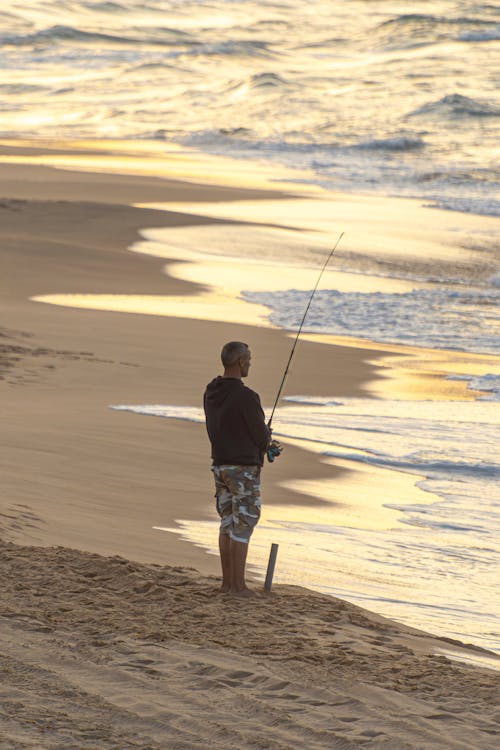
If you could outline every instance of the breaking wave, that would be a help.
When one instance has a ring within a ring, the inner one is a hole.
[[[361,142],[356,145],[355,148],[368,150],[378,150],[393,151],[397,152],[402,151],[414,151],[419,150],[425,147],[425,143],[423,139],[419,137],[403,136],[395,137],[381,139],[375,139]]]
[[[500,24],[492,28],[482,31],[472,31],[464,32],[458,37],[460,41],[473,42],[486,42],[500,40]]]
[[[66,25],[58,25],[29,34],[5,34],[0,37],[0,42],[5,45],[22,46],[30,46],[42,44],[49,44],[54,41],[62,41],[91,42],[138,45],[168,45],[177,42],[180,36],[184,37],[184,33],[171,29],[161,29],[164,35],[162,39],[149,35],[134,37],[116,35],[93,31],[86,31]],[[187,42],[183,38],[183,43]]]
[[[500,116],[500,108],[487,102],[483,102],[469,97],[458,94],[452,94],[445,96],[437,101],[428,103],[411,112],[408,116],[433,115],[456,118],[471,117],[496,117]]]
[[[467,42],[486,41],[498,38],[499,30],[496,20],[488,18],[470,17],[437,16],[430,14],[410,13],[401,15],[383,22],[377,27],[376,34],[387,48],[402,49],[432,44],[449,39]]]
[[[496,354],[498,350],[497,330],[500,323],[500,293],[493,288],[487,291],[472,290],[458,291],[441,287],[434,289],[417,289],[407,293],[390,294],[382,293],[340,292],[336,290],[322,290],[318,291],[309,311],[308,320],[304,330],[315,333],[326,333],[368,339],[381,342],[435,348]],[[242,296],[248,301],[265,305],[271,309],[270,318],[271,322],[288,330],[298,328],[300,317],[311,293],[297,290],[271,292],[244,292]]]

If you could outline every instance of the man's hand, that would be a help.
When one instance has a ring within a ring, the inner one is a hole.
[[[273,439],[270,443],[268,447],[266,452],[267,454],[267,458],[270,463],[274,462],[275,458],[279,457],[282,452],[283,448],[281,444],[276,440]]]

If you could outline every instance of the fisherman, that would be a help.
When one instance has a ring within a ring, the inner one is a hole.
[[[260,516],[261,507],[260,484],[260,474],[264,456],[271,443],[271,429],[266,425],[264,414],[258,394],[243,384],[242,379],[247,377],[251,364],[251,353],[247,344],[233,341],[224,345],[220,354],[225,373],[208,383],[204,396],[204,406],[207,430],[212,449],[212,467],[215,483],[216,508],[221,519],[219,541],[222,572],[221,591],[242,597],[250,597],[255,593],[247,587],[245,580],[245,566],[250,538]]]

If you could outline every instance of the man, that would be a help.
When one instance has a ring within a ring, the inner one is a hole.
[[[209,382],[204,395],[204,406],[207,430],[212,448],[212,469],[215,481],[216,507],[221,519],[219,542],[222,571],[222,582],[221,591],[244,597],[254,595],[245,583],[245,567],[249,542],[252,532],[260,517],[260,473],[265,453],[270,443],[271,431],[267,426],[258,394],[243,384],[242,379],[248,376],[251,360],[251,353],[247,344],[240,342],[228,342],[222,349],[221,358],[225,373]]]

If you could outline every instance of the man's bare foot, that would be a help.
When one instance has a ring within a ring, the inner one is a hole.
[[[231,591],[230,585],[222,584],[220,588],[218,589],[217,590],[218,593],[230,593]]]
[[[241,598],[249,598],[258,597],[258,594],[254,591],[246,587],[245,588],[238,590],[234,590],[234,589],[229,593],[233,596]]]

